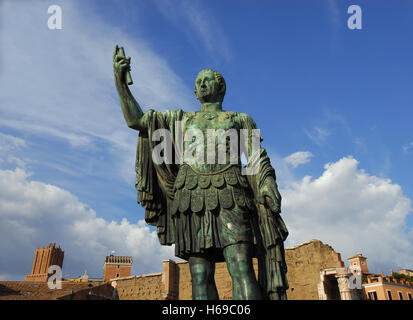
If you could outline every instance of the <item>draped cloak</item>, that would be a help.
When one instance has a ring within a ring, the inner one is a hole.
[[[171,209],[174,196],[174,185],[180,166],[174,162],[170,164],[165,162],[158,164],[152,160],[152,151],[159,142],[151,140],[153,132],[158,129],[168,129],[171,137],[173,159],[182,155],[182,146],[177,140],[182,139],[180,131],[174,125],[183,119],[184,111],[180,110],[157,112],[150,110],[144,114],[141,122],[148,129],[139,133],[135,165],[136,173],[136,188],[138,192],[138,201],[145,210],[145,221],[149,224],[157,227],[157,233],[161,245],[171,245],[176,243],[175,223]],[[264,293],[266,299],[277,300],[286,298],[286,291],[288,287],[288,282],[286,276],[287,268],[284,251],[284,242],[288,235],[288,231],[281,217],[279,212],[274,212],[269,209],[266,204],[261,204],[258,200],[260,188],[268,176],[276,178],[274,170],[271,165],[270,160],[264,148],[260,148],[258,152],[250,156],[248,166],[258,165],[259,169],[257,174],[246,176],[254,198],[255,209],[251,214],[251,221],[254,237],[254,253],[258,260],[258,281]],[[250,133],[256,126],[251,117],[246,114],[238,113],[242,129],[248,129]]]

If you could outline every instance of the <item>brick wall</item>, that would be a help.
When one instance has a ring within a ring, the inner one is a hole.
[[[125,265],[109,264],[105,264],[104,269],[104,281],[108,281],[113,278],[122,277],[127,277],[131,275],[131,265]]]
[[[138,276],[134,276],[122,279],[117,280],[113,279],[112,285],[116,287],[118,294],[120,300],[165,300],[162,279],[162,273],[158,273],[156,274],[151,274]]]

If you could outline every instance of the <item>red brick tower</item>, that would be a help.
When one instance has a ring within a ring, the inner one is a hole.
[[[132,257],[128,256],[115,256],[112,254],[106,257],[104,265],[104,281],[108,281],[113,278],[126,277],[131,275]]]
[[[41,248],[37,248],[35,254],[32,270],[31,274],[25,276],[25,281],[36,281],[47,282],[48,276],[48,268],[52,265],[58,265],[61,269],[62,267],[64,255],[64,251],[59,247],[61,246],[55,247],[55,243],[50,243],[47,247],[43,248],[43,245]]]

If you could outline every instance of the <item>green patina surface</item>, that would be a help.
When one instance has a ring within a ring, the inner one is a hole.
[[[205,137],[211,129],[233,132],[239,137],[241,130],[247,130],[250,138],[256,125],[248,114],[223,110],[222,105],[226,90],[226,83],[221,74],[211,69],[203,69],[195,79],[195,96],[200,102],[200,111],[190,113],[179,110],[158,112],[151,110],[144,113],[128,88],[132,81],[130,73],[130,58],[126,58],[123,48],[116,46],[113,56],[115,82],[125,120],[129,127],[139,131],[136,161],[136,188],[138,192],[138,201],[145,209],[145,221],[156,227],[161,245],[175,245],[175,255],[189,261],[192,279],[193,299],[218,299],[214,278],[215,262],[225,261],[233,282],[233,299],[287,299],[286,294],[288,287],[283,243],[288,235],[288,231],[281,217],[281,199],[276,182],[276,175],[264,148],[260,147],[247,157],[259,161],[259,171],[253,174],[243,176],[240,151],[235,157],[231,156],[231,143],[220,143],[218,138],[208,139],[199,150],[205,158],[212,154],[217,155],[220,147],[224,146],[225,159],[210,158],[206,161],[185,162],[162,163],[156,163],[151,157],[157,143],[150,138],[157,129],[167,129],[171,134],[173,155],[184,154],[187,149],[199,146],[199,140],[183,141],[182,148],[176,140],[176,123],[182,124],[182,135],[195,129]],[[252,265],[252,257],[258,257],[259,274],[256,280]]]

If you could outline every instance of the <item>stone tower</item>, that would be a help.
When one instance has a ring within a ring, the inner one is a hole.
[[[128,256],[115,256],[112,254],[106,257],[104,265],[104,281],[109,281],[110,279],[122,277],[126,277],[131,275],[132,257]]]
[[[31,274],[25,276],[25,281],[36,281],[47,282],[48,276],[48,268],[52,265],[56,265],[62,268],[63,261],[64,255],[64,251],[60,248],[60,244],[56,247],[55,243],[50,243],[47,247],[43,248],[44,247],[38,248],[36,250]]]
[[[367,258],[365,257],[361,254],[357,254],[353,256],[349,258],[348,258],[350,269],[352,269],[356,268],[360,269],[362,274],[369,274],[369,271],[367,265]]]

